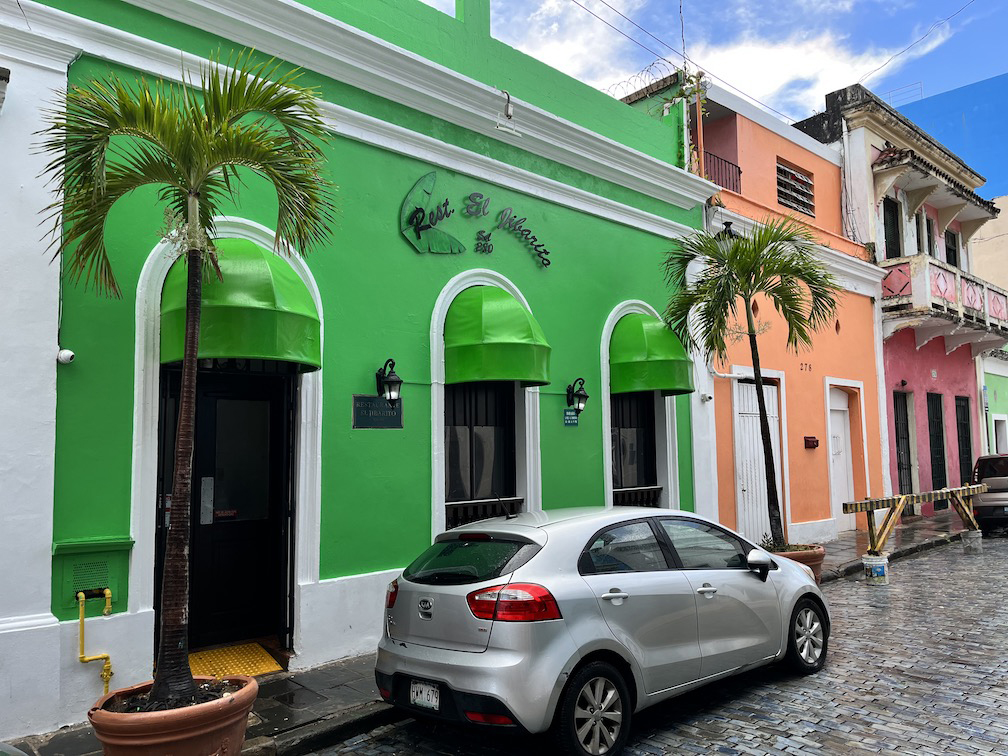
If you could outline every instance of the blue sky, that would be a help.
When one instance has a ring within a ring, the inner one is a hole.
[[[621,94],[639,87],[643,80],[632,78],[661,54],[680,65],[683,38],[691,65],[719,77],[748,95],[795,120],[824,108],[824,94],[866,78],[861,82],[897,105],[1008,72],[1004,30],[1008,29],[1008,2],[997,0],[895,0],[778,0],[774,2],[682,0],[682,25],[678,0],[492,0],[493,36],[589,84]],[[591,15],[589,9],[654,52],[647,51]],[[455,0],[422,0],[453,15]],[[927,37],[874,73],[869,73],[931,30]],[[622,17],[613,8],[673,48],[675,53]],[[950,21],[931,26],[958,12]]]

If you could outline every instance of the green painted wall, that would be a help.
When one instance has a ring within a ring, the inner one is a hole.
[[[1008,378],[985,371],[983,380],[987,390],[988,411],[987,416],[987,436],[989,453],[996,453],[993,414],[1008,415]]]
[[[324,300],[324,402],[322,412],[322,579],[400,566],[429,542],[431,470],[429,327],[434,301],[449,278],[472,267],[489,267],[505,275],[522,290],[552,346],[552,384],[541,389],[541,454],[544,504],[549,507],[602,503],[602,454],[610,453],[602,434],[599,363],[601,331],[608,313],[621,301],[641,298],[661,310],[666,296],[660,264],[668,245],[665,239],[439,169],[437,192],[458,209],[443,227],[468,247],[458,256],[419,255],[398,232],[399,205],[416,180],[436,166],[339,137],[328,147],[329,171],[339,187],[340,219],[329,242],[308,259]],[[116,542],[129,534],[132,452],[135,289],[145,258],[158,241],[163,218],[153,190],[141,190],[121,201],[109,218],[106,243],[125,298],[110,301],[65,283],[60,343],[72,345],[78,356],[72,369],[58,372],[57,438],[54,541],[58,544],[87,539]],[[686,212],[322,78],[314,77],[325,97],[449,142],[695,227],[701,223],[701,207]],[[351,430],[351,395],[374,392],[374,371],[391,355],[403,380],[404,427],[401,431]],[[157,19],[124,3],[52,3],[127,29],[150,29],[152,37],[204,55],[221,42],[201,32]],[[625,142],[650,143],[651,152],[679,154],[682,133],[605,97],[605,107],[627,119]],[[552,252],[547,270],[518,238],[501,230],[493,231],[493,255],[473,252],[476,230],[490,230],[496,212],[512,206]],[[262,180],[249,175],[239,204],[226,212],[274,227],[276,199]],[[688,397],[677,400],[682,507],[693,510],[692,459]],[[510,73],[531,89],[546,67],[481,36],[488,71],[509,59],[517,70]],[[580,375],[594,396],[576,428],[563,426],[564,386]],[[71,86],[115,72],[128,79],[139,75],[85,55],[68,71]],[[552,71],[557,109],[593,102],[591,90]],[[476,190],[492,198],[491,216],[477,220],[460,212],[466,196]],[[398,39],[385,25],[405,2],[377,3],[368,30]],[[57,596],[68,562],[55,555],[53,611],[64,620],[76,615]],[[113,610],[125,610],[127,590],[122,587]],[[443,16],[448,41],[459,22]],[[371,4],[344,3],[346,11]]]

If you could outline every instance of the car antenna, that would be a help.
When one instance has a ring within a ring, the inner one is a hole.
[[[505,516],[506,520],[514,519],[517,518],[517,514],[509,512],[510,511],[505,511]],[[500,506],[503,507],[503,503],[499,494],[496,497],[496,498]]]

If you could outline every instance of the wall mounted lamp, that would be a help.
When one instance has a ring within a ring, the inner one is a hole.
[[[578,416],[584,409],[589,396],[584,389],[584,379],[579,377],[571,384],[567,386],[566,391],[567,407],[573,407]]]
[[[402,379],[394,372],[395,362],[391,357],[385,362],[384,366],[376,372],[376,385],[378,395],[384,398],[392,407],[399,400],[401,393]]]
[[[0,110],[2,110],[3,103],[5,99],[7,89],[10,79],[10,71],[8,68],[0,67]]]
[[[907,381],[905,379],[901,379],[900,384],[901,387],[905,387],[907,385]]]

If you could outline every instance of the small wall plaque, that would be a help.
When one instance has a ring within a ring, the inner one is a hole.
[[[392,428],[399,429],[403,428],[402,399],[398,399],[393,407],[382,397],[366,395],[353,395],[352,416],[352,428],[357,429],[375,429]]]
[[[565,426],[578,426],[578,413],[573,409],[565,409],[563,418]]]

